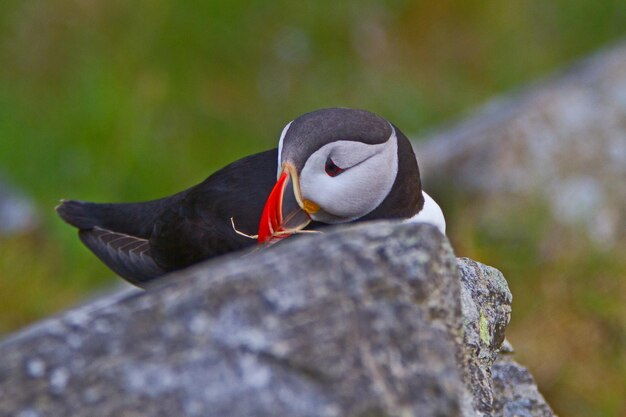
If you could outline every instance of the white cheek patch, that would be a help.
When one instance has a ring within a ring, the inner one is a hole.
[[[279,177],[281,173],[282,160],[282,152],[284,139],[289,128],[293,121],[293,120],[290,122],[284,127],[280,136],[278,147],[278,151],[277,172],[277,178]]]
[[[311,200],[319,205],[323,211],[339,218],[334,220],[312,217],[320,221],[336,223],[349,221],[362,217],[378,207],[389,193],[395,181],[398,169],[397,138],[394,129],[392,135],[384,144],[370,145],[354,141],[337,141],[324,146],[311,155],[302,170],[300,176],[302,195],[304,199]],[[325,171],[327,157],[331,157],[334,162],[345,171],[334,177],[327,175]]]
[[[346,170],[366,161],[384,150],[386,144],[374,145],[368,145],[360,142],[348,141],[338,141],[328,145],[331,151],[327,153],[327,157],[330,157],[335,164],[342,169]]]

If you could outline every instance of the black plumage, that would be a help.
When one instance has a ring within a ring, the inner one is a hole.
[[[71,200],[62,202],[57,208],[59,215],[68,223],[78,228],[81,241],[103,262],[118,274],[134,284],[141,286],[152,279],[170,271],[180,269],[206,259],[253,245],[256,241],[236,233],[232,226],[231,217],[238,231],[251,235],[256,233],[265,201],[275,182],[277,167],[277,150],[273,149],[238,160],[218,171],[196,186],[166,198],[140,203],[114,203],[100,204]]]

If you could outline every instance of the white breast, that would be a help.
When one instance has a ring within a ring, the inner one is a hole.
[[[445,235],[446,225],[445,219],[442,211],[440,207],[426,192],[422,191],[425,200],[423,208],[421,211],[411,218],[406,221],[410,222],[427,223],[431,224],[435,226]]]

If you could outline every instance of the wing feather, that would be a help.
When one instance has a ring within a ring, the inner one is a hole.
[[[145,239],[120,233],[97,227],[91,229],[79,231],[79,236],[82,242],[103,262],[115,272],[135,285],[142,286],[151,280],[168,272],[156,263],[152,256],[149,241]]]

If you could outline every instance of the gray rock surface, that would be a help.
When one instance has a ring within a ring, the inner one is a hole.
[[[494,415],[505,417],[550,417],[554,416],[552,411],[539,392],[532,376],[527,369],[513,361],[510,355],[500,355],[491,369],[493,379],[494,393],[494,400],[493,407]]]
[[[510,319],[512,296],[504,276],[496,269],[467,258],[458,258],[459,278],[461,282],[461,298],[465,354],[463,358],[463,369],[467,388],[472,392],[472,402],[465,405],[463,412],[464,416],[540,417],[550,417],[554,415],[551,409],[539,392],[532,377],[527,369],[514,362],[512,358],[513,348],[505,339],[505,331]]]
[[[466,382],[473,394],[472,409],[489,416],[493,411],[494,395],[490,372],[492,366],[498,355],[500,347],[504,341],[505,329],[510,319],[512,297],[505,279],[498,270],[467,258],[458,258],[459,277],[461,281],[461,301],[463,318],[465,354],[463,361]],[[473,415],[467,411],[464,415]]]
[[[626,174],[626,41],[611,49],[599,53],[546,81],[515,95],[494,100],[473,116],[453,127],[445,129],[415,144],[417,155],[428,189],[450,189],[470,195],[474,201],[480,200],[493,209],[490,213],[512,211],[541,197],[552,216],[552,223],[576,229],[573,238],[586,235],[599,244],[611,247],[626,240],[626,189],[623,185]]]
[[[525,392],[507,384],[506,374],[494,382],[490,375],[509,319],[511,297],[505,280],[497,270],[466,259],[456,260],[448,242],[435,228],[427,225],[376,222],[286,241],[269,249],[217,260],[167,277],[145,292],[129,290],[78,308],[29,328],[0,344],[0,416],[312,416],[463,416],[506,415],[497,410],[523,410]],[[535,389],[532,407],[550,410]]]
[[[38,216],[31,201],[22,193],[18,191],[15,187],[11,186],[0,176],[0,235],[8,235],[31,230],[35,228],[38,224]]]

